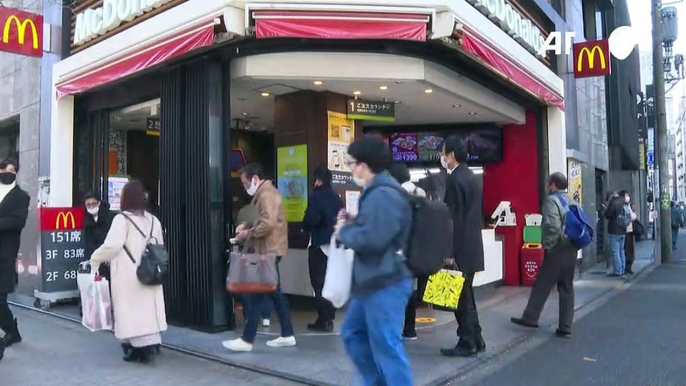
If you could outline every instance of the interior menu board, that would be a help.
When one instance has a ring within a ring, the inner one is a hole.
[[[419,140],[418,145],[418,155],[419,161],[440,161],[440,146],[443,140],[443,139],[439,134],[434,132],[428,133],[419,133],[418,136]]]
[[[478,126],[461,129],[452,129],[436,131],[404,131],[391,134],[389,142],[394,161],[403,162],[438,162],[440,158],[440,147],[444,138],[453,135],[460,137],[466,145],[469,161],[476,163],[501,162],[502,158],[502,128],[492,126]]]
[[[83,233],[84,207],[76,208],[40,208],[41,250],[42,292],[48,293],[72,291],[77,290],[77,275],[79,263],[86,261],[85,250],[85,238]]]
[[[410,162],[418,160],[418,153],[417,149],[418,139],[418,133],[395,133],[391,135],[389,140],[394,161]]]

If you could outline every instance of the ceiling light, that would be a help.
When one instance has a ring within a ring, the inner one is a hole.
[[[354,90],[353,95],[360,95],[363,93],[360,91],[355,91]]]
[[[262,91],[261,96],[265,97],[269,97],[271,95],[267,92],[263,92]]]
[[[397,100],[393,103],[397,104],[401,104],[402,102],[398,100]]]
[[[455,108],[460,108],[463,106],[459,104],[456,104],[452,106]]]
[[[423,91],[427,94],[429,94],[433,93],[433,90],[432,89],[427,89]]]
[[[321,81],[314,81],[314,83],[313,81],[314,85],[321,85],[324,83]]]
[[[382,90],[386,90],[389,88],[386,86],[380,86],[379,89]]]
[[[475,112],[469,112],[468,114],[473,116],[478,114]]]
[[[247,112],[242,112],[241,115],[243,116],[247,116],[250,114]]]
[[[402,81],[395,81],[396,84],[401,84],[404,82]]]

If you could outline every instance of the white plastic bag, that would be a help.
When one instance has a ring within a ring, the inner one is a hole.
[[[79,274],[77,280],[81,295],[83,316],[82,317],[82,325],[87,328],[92,332],[103,331],[109,331],[113,329],[113,321],[111,303],[111,299],[108,281],[95,274]]]
[[[342,245],[337,245],[335,238],[332,238],[329,250],[327,267],[322,295],[326,299],[332,303],[334,307],[341,308],[346,304],[350,297],[353,269],[354,253],[351,249],[347,249]]]

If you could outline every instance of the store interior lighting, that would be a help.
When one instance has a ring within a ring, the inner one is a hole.
[[[411,181],[415,183],[431,174],[439,174],[442,170],[439,168],[414,168],[410,170],[410,175]],[[475,174],[483,174],[483,167],[469,167]]]

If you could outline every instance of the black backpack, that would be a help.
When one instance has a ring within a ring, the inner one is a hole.
[[[147,241],[145,249],[141,257],[140,265],[137,263],[128,248],[124,245],[124,249],[132,263],[138,265],[136,273],[139,280],[142,284],[151,286],[163,284],[168,272],[169,262],[168,252],[164,246],[159,244],[157,239],[152,236],[155,222],[154,217],[153,219],[149,236],[146,235],[133,221],[128,215],[121,213]]]
[[[445,203],[433,201],[410,194],[403,189],[389,185],[383,185],[396,189],[409,200],[413,212],[412,223],[407,246],[403,253],[406,259],[406,264],[415,276],[426,276],[431,275],[441,270],[445,264],[445,260],[453,257],[453,225],[451,211]]]

